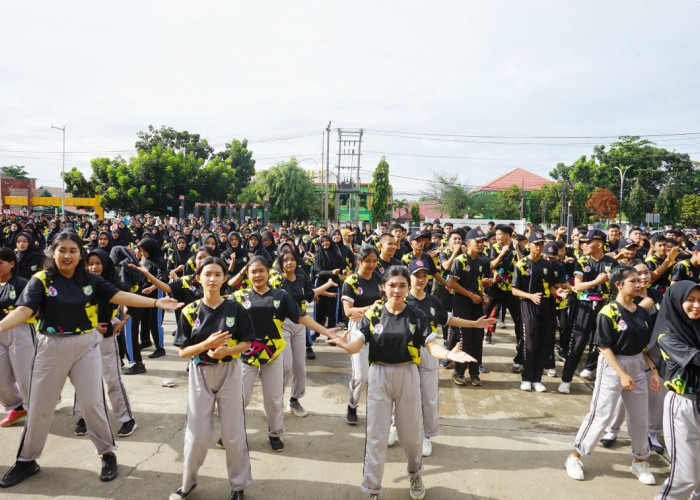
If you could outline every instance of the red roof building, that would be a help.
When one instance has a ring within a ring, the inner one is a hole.
[[[543,185],[553,183],[553,181],[521,168],[517,168],[500,176],[476,189],[475,192],[494,192],[503,190],[515,185],[522,189],[523,191],[528,192],[541,188]]]
[[[431,201],[419,201],[418,203],[421,220],[430,219],[437,219],[445,217],[447,214],[440,209],[437,202]],[[402,221],[409,221],[412,219],[411,212],[412,201],[409,201],[407,209],[397,209],[393,211],[392,218],[393,220]]]

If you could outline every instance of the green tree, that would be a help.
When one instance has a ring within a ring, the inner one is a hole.
[[[417,202],[413,202],[411,206],[411,211],[412,223],[415,227],[416,226],[420,225],[421,220],[420,209],[419,205]]]
[[[370,187],[370,192],[372,193],[371,212],[371,223],[374,224],[386,220],[387,212],[391,195],[389,179],[389,164],[383,155],[373,173],[372,180]]]
[[[637,179],[627,199],[626,206],[624,213],[626,216],[627,220],[633,224],[637,225],[641,224],[644,220],[646,212],[646,193]]]
[[[170,148],[175,152],[183,152],[186,154],[193,154],[197,159],[207,160],[211,157],[214,150],[208,143],[206,139],[201,138],[199,134],[194,134],[187,131],[178,131],[171,127],[160,126],[162,127],[156,130],[152,125],[148,125],[148,131],[139,131],[137,134],[138,139],[135,144],[137,151],[144,151],[148,152],[160,145],[166,149]]]
[[[251,179],[255,174],[255,161],[252,157],[254,153],[248,149],[248,143],[247,139],[240,140],[234,139],[231,142],[226,144],[224,150],[216,153],[215,158],[223,162],[226,167],[232,170],[233,177],[231,179],[233,186],[232,194],[234,197],[240,194],[245,187],[249,184]]]
[[[392,212],[396,211],[399,219],[401,218],[409,212],[409,205],[407,199],[394,199],[392,202]]]
[[[65,184],[65,191],[76,197],[93,197],[96,193],[96,188],[95,183],[85,178],[80,170],[74,167],[67,172],[61,174]]]
[[[677,224],[679,218],[680,212],[677,200],[680,198],[678,190],[673,186],[670,185],[663,188],[659,194],[656,205],[657,211],[659,213],[662,224]]]
[[[0,177],[4,177],[16,179],[29,179],[27,170],[26,172],[26,167],[18,165],[12,165],[8,166],[0,167]]]
[[[269,199],[270,216],[272,220],[307,219],[312,211],[317,198],[314,191],[312,183],[304,169],[298,166],[297,160],[292,157],[289,161],[279,163],[272,167],[257,174],[255,181],[244,188],[240,198],[245,203],[253,203],[264,204],[266,196]]]
[[[679,204],[679,222],[686,227],[696,227],[700,226],[700,195],[692,194],[684,195]]]
[[[429,184],[429,189],[420,197],[426,201],[436,201],[438,207],[442,212],[446,212],[450,218],[461,218],[470,211],[474,202],[471,198],[467,189],[459,183],[457,175],[449,176],[437,173],[433,173],[433,179]]]

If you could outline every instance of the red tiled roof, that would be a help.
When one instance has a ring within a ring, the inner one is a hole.
[[[506,189],[512,185],[516,185],[525,191],[530,191],[541,188],[543,185],[553,183],[553,181],[521,168],[517,168],[500,176],[490,182],[479,187],[476,191],[500,191]]]

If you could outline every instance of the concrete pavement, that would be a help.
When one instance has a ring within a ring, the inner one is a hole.
[[[651,498],[659,488],[642,485],[628,472],[631,459],[628,439],[624,432],[613,449],[598,448],[584,463],[587,481],[577,482],[567,478],[563,464],[591,398],[591,385],[575,377],[570,396],[555,392],[560,379],[544,377],[549,393],[526,393],[519,390],[519,376],[509,372],[514,340],[512,326],[496,331],[493,345],[485,345],[485,365],[491,372],[483,375],[483,387],[455,387],[450,380],[451,373],[440,368],[441,435],[433,439],[433,455],[425,459],[424,481],[429,499],[504,498]],[[139,429],[129,438],[117,438],[120,476],[113,482],[101,483],[98,478],[100,463],[88,438],[73,436],[74,422],[72,415],[73,387],[66,383],[40,464],[43,471],[14,488],[0,490],[0,498],[165,498],[180,485],[187,391],[186,362],[178,358],[169,333],[174,329],[173,314],[167,313],[165,323],[167,357],[146,361],[147,374],[125,378]],[[335,346],[317,345],[317,360],[308,362],[308,388],[302,403],[310,415],[302,419],[286,413],[285,450],[281,453],[272,452],[268,446],[259,380],[245,418],[255,484],[245,492],[249,499],[365,499],[360,490],[364,444],[364,402],[360,407],[360,425],[353,427],[344,422],[351,358]],[[228,498],[224,451],[216,447],[214,438],[192,499]],[[384,478],[384,499],[408,499],[408,482],[405,472],[405,459],[400,443],[389,449]],[[14,461],[23,425],[0,430],[0,472],[4,472]],[[664,458],[654,454],[649,460],[659,485],[669,472]],[[162,379],[174,379],[176,388],[161,388]],[[115,434],[120,424],[111,416]]]

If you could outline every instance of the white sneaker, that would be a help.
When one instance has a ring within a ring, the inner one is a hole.
[[[547,371],[547,375],[550,377],[556,377],[556,370],[554,369],[548,369]]]
[[[604,447],[608,448],[612,446],[615,442],[617,438],[617,434],[616,432],[608,431],[600,440],[601,443]]]
[[[633,461],[630,470],[638,479],[641,483],[648,485],[655,485],[656,483],[655,479],[653,475],[649,470],[649,464],[645,461],[639,462]]]
[[[397,431],[396,426],[392,424],[389,431],[388,442],[388,446],[394,446],[398,439]]]
[[[423,484],[422,480],[420,476],[414,476],[410,478],[410,498],[413,500],[423,500],[425,496],[425,488]]]
[[[558,392],[565,394],[569,394],[570,392],[570,383],[566,382],[561,382],[558,388]]]
[[[585,369],[581,371],[579,375],[583,378],[590,379],[594,379],[595,377],[595,372],[587,369]]]
[[[427,437],[423,439],[422,450],[422,455],[423,457],[427,457],[431,455],[432,453],[432,444],[429,438],[427,438]]]
[[[571,454],[567,458],[565,464],[566,471],[568,476],[573,479],[578,480],[584,480],[584,473],[582,467],[582,463],[580,459]]]
[[[526,381],[522,381],[520,384],[520,390],[524,391],[528,391],[528,392],[532,390],[532,386],[530,382]]]
[[[535,391],[538,392],[543,393],[541,392],[546,392],[547,390],[546,386],[540,382],[535,382],[532,384]]]

